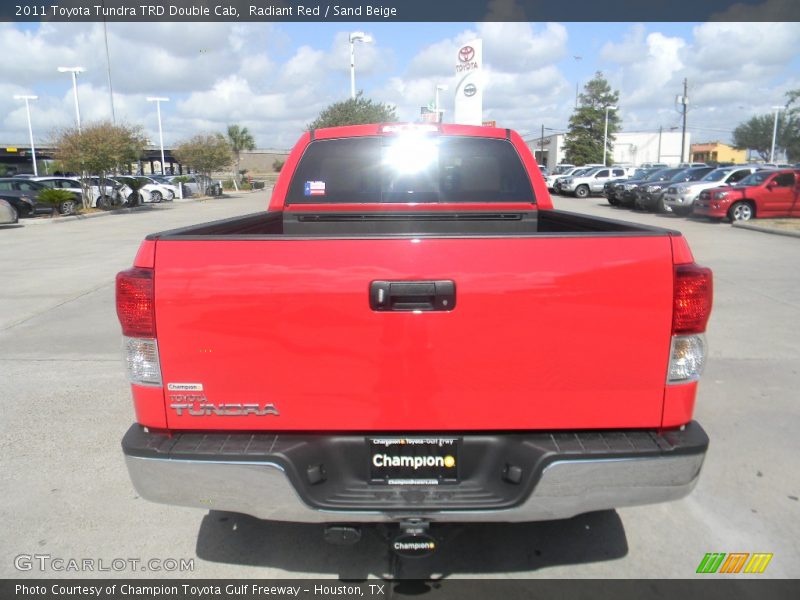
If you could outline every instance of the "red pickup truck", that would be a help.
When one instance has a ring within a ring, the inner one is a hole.
[[[746,221],[752,218],[787,217],[800,217],[800,170],[784,169],[782,170],[763,170],[752,174],[733,186],[725,186],[702,191],[694,205],[693,211],[695,215],[718,219],[727,218],[732,221]]]
[[[449,521],[528,521],[566,518],[583,512],[677,499],[689,493],[697,481],[709,440],[692,416],[697,385],[706,357],[705,329],[712,303],[712,272],[696,264],[680,232],[555,210],[537,165],[519,134],[503,128],[394,124],[321,129],[304,133],[286,161],[265,212],[150,235],[141,245],[132,268],[117,275],[117,302],[136,416],[122,443],[132,483],[143,498],[158,502],[244,513],[265,519],[325,523],[328,540],[357,540],[360,522],[395,522],[402,536],[392,544],[396,552],[426,552],[436,545],[425,537],[429,523]]]

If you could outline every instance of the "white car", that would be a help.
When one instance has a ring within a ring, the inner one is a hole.
[[[172,176],[171,179],[173,182],[176,177],[182,177],[186,179],[182,184],[186,196],[187,191],[189,195],[201,195],[201,190],[204,189],[206,194],[211,195],[222,194],[221,183],[214,180],[209,177],[199,174],[192,174],[181,176]]]
[[[551,191],[556,191],[555,185],[556,179],[561,178],[565,178],[575,174],[576,172],[581,171],[585,169],[585,167],[573,167],[565,171],[559,173],[558,171],[544,178],[548,189]]]
[[[118,176],[114,178],[121,186],[120,192],[123,198],[128,204],[151,203],[159,203],[165,200],[172,200],[175,196],[174,187],[166,184],[152,183],[150,179],[142,176]],[[138,190],[138,199],[136,193],[134,189]],[[148,182],[143,182],[140,177]]]
[[[177,185],[162,182],[147,176],[142,175],[135,178],[144,186],[139,191],[146,190],[152,198],[154,196],[153,192],[156,192],[162,196],[162,200],[168,201],[172,201],[179,193]],[[157,200],[149,200],[145,199],[146,203],[148,201],[159,201]]]

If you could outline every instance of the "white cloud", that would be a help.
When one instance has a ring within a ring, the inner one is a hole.
[[[660,124],[666,127],[680,124],[680,114],[675,103],[676,96],[682,93],[684,77],[688,80],[689,113],[688,118],[694,141],[709,139],[729,140],[731,131],[741,122],[754,114],[768,112],[771,105],[785,103],[785,91],[797,86],[797,78],[786,78],[789,73],[787,66],[797,59],[800,53],[796,40],[800,38],[800,23],[741,23],[709,22],[694,27],[690,37],[668,36],[657,31],[646,33],[649,28],[657,28],[657,24],[632,26],[621,41],[605,43],[599,57],[606,66],[613,86],[620,89],[620,104],[626,129],[657,129]]]
[[[162,106],[165,141],[170,144],[201,131],[223,131],[229,122],[248,126],[260,147],[290,147],[303,127],[328,105],[349,95],[349,31],[320,27],[321,37],[300,44],[276,23],[164,23],[108,23],[108,32],[117,120],[142,125],[151,139],[158,139],[154,105],[145,101],[146,95],[168,95],[172,101]],[[689,78],[690,126],[731,130],[741,120],[785,101],[785,91],[800,87],[800,78],[790,67],[797,64],[800,23],[736,23],[701,23],[685,35],[665,34],[658,24],[631,25],[619,39],[602,40],[603,25],[599,24],[594,56],[581,47],[583,69],[603,71],[620,94],[621,115],[626,129],[654,129],[678,124],[674,99],[681,91],[683,77]],[[356,83],[371,98],[396,105],[400,119],[417,119],[420,107],[433,100],[436,84],[450,85],[440,98],[446,119],[452,118],[455,52],[461,44],[481,37],[487,76],[484,100],[485,117],[537,136],[541,126],[563,129],[573,108],[575,75],[565,76],[561,65],[573,66],[569,24],[486,22],[463,26],[445,38],[430,37],[403,63],[379,24],[374,26],[375,42],[355,45]],[[110,118],[103,25],[99,23],[45,23],[32,27],[0,23],[0,121],[0,139],[18,143],[28,138],[24,104],[11,98],[16,93],[35,93],[41,98],[31,105],[36,140],[46,140],[51,131],[75,122],[70,77],[55,70],[58,65],[84,65],[79,88],[83,122]],[[515,0],[494,0],[492,11],[516,10]]]
[[[411,60],[403,76],[392,77],[377,93],[381,99],[398,103],[398,115],[402,120],[419,118],[419,107],[427,105],[434,99],[436,84],[447,84],[450,89],[440,94],[440,106],[445,109],[445,121],[452,119],[453,95],[456,82],[454,67],[458,48],[465,43],[478,38],[482,40],[485,72],[484,117],[523,131],[536,132],[543,122],[548,127],[558,125],[566,121],[571,105],[560,100],[569,94],[570,85],[554,63],[567,55],[568,34],[564,26],[557,24],[534,25],[527,23],[490,23],[479,23],[475,29],[466,29],[453,37],[437,41],[422,48]]]

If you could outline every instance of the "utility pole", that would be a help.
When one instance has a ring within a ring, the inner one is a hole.
[[[544,125],[543,123],[541,127],[540,148],[540,164],[543,164],[544,160],[544,153],[543,155],[544,149]]]
[[[682,126],[681,149],[681,155],[680,162],[683,163],[684,161],[685,143],[687,123],[688,92],[688,82],[687,78],[684,78],[683,83],[683,95],[678,97],[678,100],[682,107]]]

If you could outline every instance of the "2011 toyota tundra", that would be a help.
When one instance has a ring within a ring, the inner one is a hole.
[[[324,523],[329,540],[356,540],[358,523],[395,522],[401,535],[391,546],[398,552],[417,553],[432,550],[428,525],[448,521],[528,521],[565,518],[588,511],[673,500],[688,494],[697,482],[709,440],[692,416],[698,382],[706,357],[705,331],[712,304],[712,272],[696,264],[680,232],[555,210],[533,157],[520,136],[508,129],[451,125],[392,124],[321,129],[304,133],[288,158],[275,187],[268,211],[150,235],[141,245],[132,268],[117,274],[116,295],[136,419],[121,441],[129,473],[141,497],[157,502],[244,513],[264,519]]]

